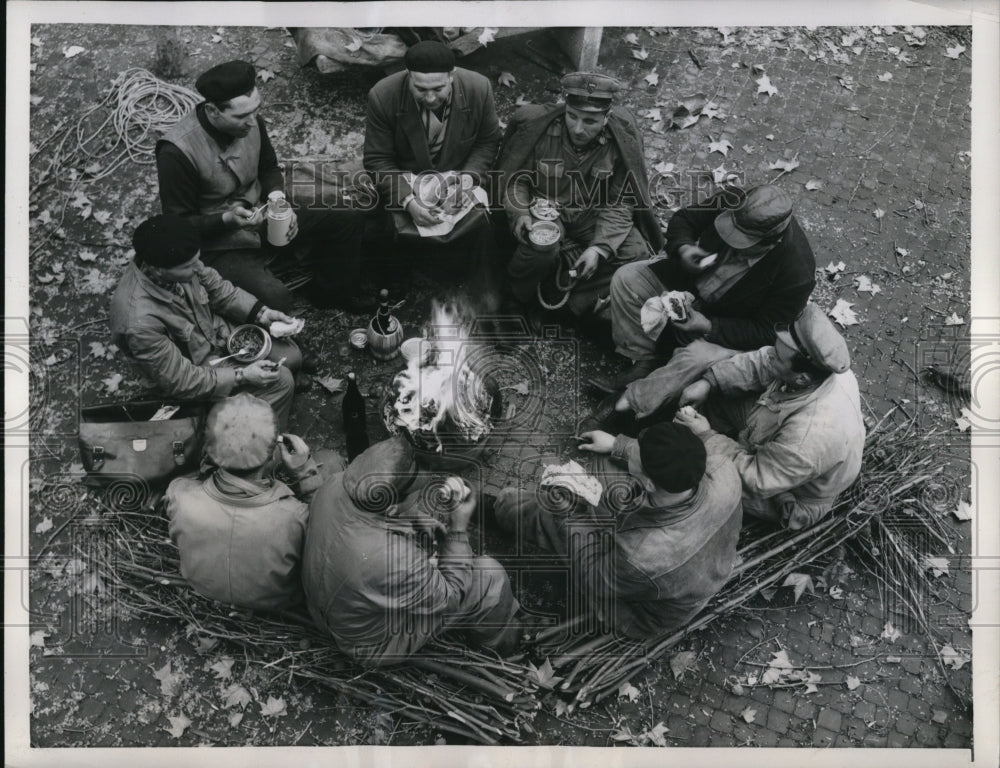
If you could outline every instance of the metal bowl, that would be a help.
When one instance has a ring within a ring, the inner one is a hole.
[[[272,350],[272,339],[269,333],[262,327],[246,323],[235,328],[227,340],[227,349],[229,353],[235,355],[234,360],[243,363],[249,363],[266,358]],[[236,355],[239,350],[248,343],[247,338],[255,345],[259,344],[257,350],[244,355]]]
[[[364,328],[355,328],[350,331],[349,336],[349,343],[355,348],[360,350],[365,348],[367,345],[367,330]]]

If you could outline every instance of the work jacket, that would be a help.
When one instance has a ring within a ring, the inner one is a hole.
[[[178,283],[180,293],[176,293],[154,282],[133,263],[128,266],[111,299],[110,323],[113,340],[143,375],[154,383],[162,394],[182,399],[221,398],[228,395],[235,385],[235,368],[222,366],[214,368],[205,364],[210,357],[223,351],[233,325],[248,322],[261,307],[252,295],[228,282],[210,267],[202,267],[189,283]]]
[[[721,449],[734,463],[742,481],[744,495],[753,499],[772,499],[780,495],[799,509],[798,517],[810,523],[818,521],[830,511],[839,494],[849,488],[860,472],[865,439],[865,428],[861,412],[858,384],[853,371],[830,375],[819,387],[799,393],[783,393],[773,371],[774,347],[766,347],[759,350],[743,353],[713,365],[704,376],[723,397],[732,397],[750,393],[761,393],[736,441],[722,436]]]

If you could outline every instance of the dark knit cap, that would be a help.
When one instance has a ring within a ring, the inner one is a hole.
[[[171,214],[161,214],[152,217],[143,222],[136,228],[132,238],[136,263],[162,268],[176,267],[188,261],[198,254],[201,246],[198,232],[187,219]]]
[[[706,466],[706,452],[703,442],[686,427],[671,423],[661,423],[648,428],[638,438],[642,471],[660,488],[671,493],[678,493],[696,488],[704,475]]]
[[[452,50],[440,42],[427,40],[419,42],[408,48],[403,59],[407,69],[412,72],[429,73],[444,73],[451,72],[455,66],[455,56]]]
[[[195,85],[198,92],[209,102],[223,102],[251,92],[255,86],[256,74],[254,66],[248,62],[239,60],[234,60],[212,67],[197,78]]]

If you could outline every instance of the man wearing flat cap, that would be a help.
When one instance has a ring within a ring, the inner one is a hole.
[[[562,83],[566,101],[553,107],[526,105],[516,111],[508,127],[499,161],[501,198],[509,227],[518,245],[507,267],[514,296],[529,307],[566,307],[577,316],[601,312],[607,305],[611,277],[621,265],[647,257],[662,247],[662,236],[650,205],[641,133],[632,114],[615,103],[622,85],[606,75],[579,72],[564,76]],[[558,242],[542,241],[532,233],[549,227],[547,219],[556,222],[560,235]]]
[[[230,333],[241,324],[253,323],[268,328],[273,321],[292,322],[293,318],[267,306],[249,293],[233,285],[200,261],[200,239],[190,219],[163,213],[140,223],[133,236],[134,260],[128,265],[111,298],[110,324],[113,340],[134,366],[166,396],[183,399],[219,399],[237,391],[248,390],[273,406],[282,429],[287,422],[295,387],[294,374],[301,367],[302,355],[296,344],[288,338],[274,339],[268,357],[245,365],[230,358],[214,366],[209,364],[212,358],[230,356],[226,346]]]
[[[743,508],[748,514],[778,523],[793,530],[810,526],[827,515],[840,494],[850,487],[860,472],[865,435],[857,380],[850,368],[850,357],[845,340],[822,311],[810,302],[794,322],[777,326],[775,345],[731,357],[713,364],[700,379],[683,389],[681,405],[704,406],[705,416],[690,411],[678,413],[675,420],[708,440],[718,431],[734,437],[722,437],[722,450],[735,464],[743,486]]]
[[[588,606],[605,631],[640,641],[683,627],[729,579],[734,565],[742,517],[739,479],[731,462],[719,452],[720,436],[703,441],[684,426],[662,422],[641,432],[638,439],[596,431],[583,433],[581,449],[601,455],[592,471],[604,487],[597,506],[570,496],[568,502],[515,488],[503,489],[495,504],[496,519],[501,527],[544,549],[570,559],[572,602]]]
[[[470,645],[503,654],[511,652],[521,639],[521,626],[515,615],[519,607],[504,569],[494,558],[475,555],[469,544],[468,525],[476,505],[475,497],[464,484],[465,498],[454,497],[449,504],[435,493],[427,493],[429,476],[418,469],[412,446],[400,436],[376,444],[357,456],[342,474],[324,485],[311,501],[303,564],[303,583],[309,610],[318,627],[327,628],[338,648],[364,666],[377,667],[402,663],[444,632],[463,634]],[[436,520],[442,515],[450,519],[447,528]]]
[[[245,392],[218,402],[207,415],[204,457],[214,470],[204,479],[182,477],[171,481],[164,498],[164,508],[169,521],[169,535],[179,551],[181,574],[196,591],[210,599],[253,610],[278,611],[295,609],[303,604],[300,567],[310,499],[323,482],[342,470],[345,462],[333,451],[320,450],[313,459],[306,443],[298,435],[280,435],[271,405]],[[276,469],[288,478],[289,485],[275,477]]]
[[[284,199],[284,179],[260,112],[261,103],[254,66],[239,59],[218,65],[201,74],[194,85],[205,100],[168,131],[155,147],[162,211],[189,219],[201,237],[204,262],[218,271],[225,278],[275,308],[287,312],[293,303],[290,291],[267,267],[273,258],[292,259],[291,250],[307,247],[313,278],[306,290],[317,306],[337,306],[352,312],[366,312],[373,308],[373,299],[360,293],[362,214],[346,207],[323,209],[293,209],[286,243],[271,243],[267,236],[266,205],[272,196]]]
[[[633,361],[633,366],[614,378],[591,378],[590,383],[602,392],[619,394],[618,411],[633,410],[638,418],[649,416],[662,405],[673,405],[685,386],[698,378],[710,364],[737,351],[750,351],[773,343],[775,323],[790,322],[801,313],[815,284],[815,258],[804,231],[793,214],[791,197],[778,187],[765,184],[746,191],[728,187],[701,203],[677,211],[667,225],[666,259],[632,263],[616,273],[611,285],[612,332],[618,353]],[[656,326],[646,332],[641,321],[646,301],[667,291],[687,292],[693,300],[687,307],[687,319]]]
[[[413,264],[429,258],[451,262],[470,282],[470,293],[479,297],[484,309],[493,311],[498,303],[499,280],[494,237],[484,203],[489,201],[482,187],[487,181],[486,172],[492,167],[501,138],[491,83],[482,75],[456,66],[454,52],[438,41],[422,41],[408,48],[404,58],[405,69],[378,82],[368,93],[363,160],[365,170],[374,178],[381,204],[388,213],[394,239],[392,267],[400,284]],[[481,203],[456,222],[450,219],[462,201]]]

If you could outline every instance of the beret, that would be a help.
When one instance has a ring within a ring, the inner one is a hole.
[[[807,302],[805,309],[788,329],[793,345],[817,367],[837,373],[843,373],[850,368],[850,355],[846,341],[823,311],[812,302]]]
[[[792,206],[791,198],[785,191],[770,185],[762,185],[749,190],[738,208],[722,212],[715,220],[715,227],[722,239],[733,248],[742,249],[749,248],[764,239],[778,234],[787,228],[791,218]]]
[[[561,85],[566,95],[568,104],[576,108],[594,111],[606,111],[611,108],[615,97],[622,87],[621,83],[613,77],[597,73],[577,72],[565,75],[561,81]]]
[[[172,214],[161,214],[152,217],[143,222],[136,228],[132,240],[137,263],[162,268],[176,267],[194,258],[198,253],[201,246],[199,234],[188,219]]]
[[[638,440],[642,470],[656,486],[670,493],[678,493],[696,488],[705,474],[706,462],[706,451],[702,440],[684,426],[671,423],[662,423],[651,426],[640,434]]]
[[[444,44],[437,41],[428,40],[419,42],[408,48],[404,56],[404,63],[407,69],[412,72],[431,73],[444,73],[451,72],[455,66],[455,56],[452,50]]]
[[[272,407],[265,401],[248,393],[239,393],[216,404],[209,413],[206,423],[205,454],[219,467],[235,470],[255,469],[263,465],[272,454],[277,437],[277,424]]]
[[[197,78],[195,85],[198,92],[209,102],[223,102],[251,92],[255,88],[256,74],[254,66],[248,62],[240,60],[234,60],[217,65],[206,71]]]
[[[403,437],[399,436],[374,444],[352,461],[345,471],[342,480],[344,488],[349,496],[361,510],[378,514],[384,514],[401,501],[406,491],[416,478],[417,468],[413,447]]]

